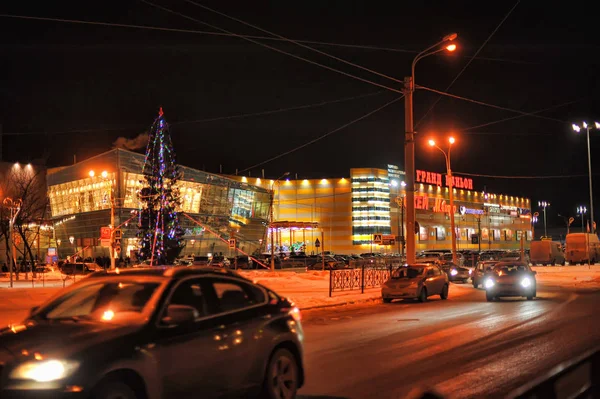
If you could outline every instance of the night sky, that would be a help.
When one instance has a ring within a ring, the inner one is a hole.
[[[109,150],[120,136],[132,139],[149,128],[161,105],[164,109],[180,164],[213,172],[242,170],[281,154],[335,129],[393,100],[398,94],[248,42],[237,37],[75,24],[0,17],[2,59],[0,119],[4,133],[3,160],[25,162],[45,158],[48,166],[64,165]],[[589,205],[585,135],[574,134],[570,123],[600,118],[598,95],[599,38],[590,3],[570,1],[557,8],[549,3],[521,2],[447,92],[526,113],[554,107],[540,114],[553,120],[528,116],[463,131],[468,128],[520,115],[444,96],[420,124],[416,155],[417,168],[444,172],[443,156],[425,144],[433,134],[443,139],[451,132],[458,138],[452,154],[453,172],[508,176],[583,175],[558,179],[500,179],[473,176],[475,189],[496,192],[550,201],[549,224],[563,225],[557,213],[573,216],[577,205]],[[444,91],[499,24],[516,2],[415,2],[403,8],[391,5],[399,2],[312,1],[231,2],[211,1],[200,3],[291,39],[391,48],[395,51],[310,44],[315,48],[400,80],[410,73],[410,63],[417,53],[451,32],[458,32],[458,51],[427,57],[418,63],[415,83]],[[287,171],[304,178],[348,176],[350,167],[384,167],[388,163],[403,165],[404,104],[402,100],[311,145],[251,170],[252,175],[278,176]],[[14,2],[0,5],[2,14],[107,22],[215,32],[212,28],[139,1],[105,1]],[[155,2],[187,16],[238,34],[264,36],[268,35],[182,0]],[[350,66],[287,42],[260,40],[266,44],[399,91],[401,84]],[[439,95],[419,89],[415,94],[415,122],[419,121]],[[242,118],[220,118],[352,98],[356,98],[302,109]],[[592,162],[596,176],[600,170],[600,131],[592,131]],[[600,216],[600,201],[596,198],[596,214]]]

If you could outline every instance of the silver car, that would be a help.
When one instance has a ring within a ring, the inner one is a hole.
[[[420,263],[419,264],[407,265],[399,267],[392,271],[390,279],[383,284],[382,289],[382,297],[384,302],[388,303],[395,299],[402,299],[406,298],[411,299],[417,298],[421,302],[425,302],[429,296],[436,295],[440,295],[441,299],[448,299],[449,280],[447,274],[440,269],[440,267],[434,264]]]

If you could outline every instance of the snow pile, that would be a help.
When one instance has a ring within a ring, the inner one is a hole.
[[[600,265],[584,266],[577,266],[540,267],[533,267],[531,268],[537,272],[537,280],[540,284],[556,286],[563,286],[587,288],[600,288]]]

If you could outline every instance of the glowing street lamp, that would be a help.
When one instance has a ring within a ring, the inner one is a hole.
[[[595,234],[594,208],[593,202],[592,179],[591,157],[590,144],[590,130],[600,130],[600,122],[595,122],[593,127],[589,125],[584,121],[581,128],[578,124],[572,124],[573,130],[578,133],[581,131],[582,127],[586,130],[587,136],[587,143],[588,163],[589,185],[590,207],[590,216],[592,228],[591,232]]]
[[[451,150],[452,146],[455,142],[455,138],[451,136],[448,139],[448,148],[447,152],[445,151],[436,144],[435,140],[431,139],[428,142],[431,147],[435,147],[444,155],[446,163],[447,174],[449,185],[450,212],[450,216],[452,235],[451,233],[452,241],[452,260],[454,264],[457,264],[456,255],[456,232],[455,228],[454,207],[454,189],[452,173],[451,166]]]
[[[452,52],[456,50],[456,45],[450,42],[454,41],[458,35],[455,33],[451,33],[438,42],[417,54],[412,63],[411,68],[411,75],[404,78],[404,86],[403,91],[405,98],[405,133],[404,148],[405,152],[406,192],[406,221],[408,234],[406,236],[406,262],[410,264],[415,263],[416,257],[415,218],[415,206],[414,199],[415,189],[414,185],[415,173],[415,162],[414,147],[415,149],[413,118],[413,94],[415,87],[415,67],[418,61],[428,56],[444,51]]]
[[[547,237],[547,224],[546,209],[549,205],[550,207],[550,203],[546,201],[538,201],[538,206],[542,208],[543,208],[544,220],[544,237]]]
[[[577,208],[577,214],[581,216],[581,220],[582,232],[584,232],[584,216],[587,212],[587,208],[584,206],[580,206],[578,207]]]

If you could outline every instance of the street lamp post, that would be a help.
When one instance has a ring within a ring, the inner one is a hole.
[[[587,145],[588,165],[589,185],[590,207],[591,231],[593,233],[595,233],[594,206],[593,203],[592,178],[591,158],[590,141],[590,130],[600,130],[600,122],[594,122],[594,127],[591,126],[584,122],[582,124],[583,129],[585,129],[587,134]],[[581,127],[577,124],[573,124],[572,127],[574,131],[579,133],[581,131]]]
[[[20,199],[13,200],[12,198],[6,197],[3,202],[4,205],[9,208],[10,212],[9,225],[9,230],[11,238],[12,257],[12,261],[9,267],[9,271],[10,287],[13,288],[13,266],[15,269],[17,264],[16,251],[16,237],[14,231],[14,224],[22,206],[22,200]]]
[[[454,137],[449,137],[448,142],[448,148],[447,152],[440,148],[433,139],[429,139],[429,145],[436,148],[441,152],[442,152],[445,158],[448,181],[449,191],[450,208],[449,213],[450,213],[452,245],[452,260],[454,264],[457,264],[456,259],[456,231],[455,227],[454,206],[454,197],[453,192],[454,188],[453,181],[451,166],[451,150],[452,146],[455,142]]]
[[[115,221],[115,208],[112,182],[108,178],[108,171],[102,171],[100,175],[104,181],[109,183],[109,189],[108,189],[110,208],[110,229],[111,233],[110,242],[110,258],[111,264],[110,266],[111,270],[116,269],[116,261],[114,251],[114,243]],[[95,175],[95,173],[93,170],[89,170],[89,175],[92,179]]]
[[[274,249],[274,234],[273,230],[274,216],[273,207],[274,209],[274,185],[278,183],[280,179],[290,174],[290,172],[285,172],[271,184],[270,197],[271,206],[270,207],[270,220],[269,227],[270,231],[271,251],[270,267],[273,272],[275,270]]]
[[[550,207],[550,203],[546,201],[538,201],[538,206],[543,208],[544,220],[544,237],[547,237],[547,224],[546,209],[549,205]]]
[[[584,232],[584,216],[587,212],[587,208],[584,206],[580,206],[578,207],[577,208],[577,212],[581,217],[581,224],[582,232]]]
[[[457,48],[455,44],[443,45],[456,39],[458,35],[455,32],[446,36],[440,41],[420,52],[414,59],[411,66],[411,76],[404,78],[404,86],[403,91],[405,98],[405,138],[404,149],[405,153],[406,191],[406,222],[407,226],[406,243],[407,263],[411,264],[415,262],[416,257],[415,224],[415,220],[416,214],[415,210],[414,197],[415,190],[414,183],[415,176],[414,137],[415,133],[413,123],[413,93],[415,89],[415,67],[417,62],[423,58],[445,50],[449,51],[453,51]]]

